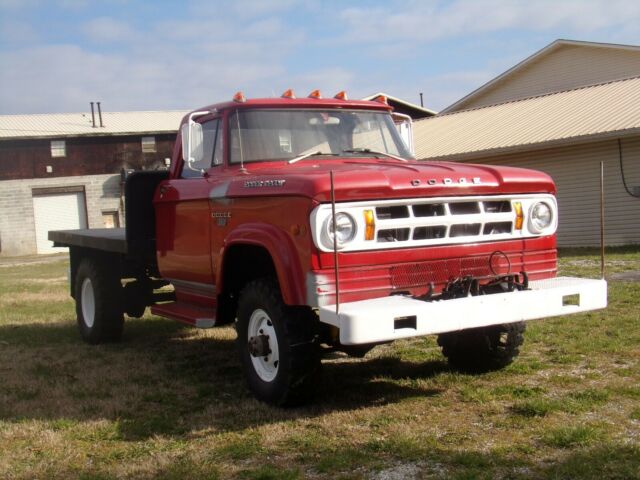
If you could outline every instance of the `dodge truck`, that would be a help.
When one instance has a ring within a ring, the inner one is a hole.
[[[246,99],[240,91],[232,100],[192,111],[181,122],[169,171],[136,171],[125,182],[126,228],[53,231],[48,234],[56,246],[70,247],[70,294],[74,298],[80,336],[92,344],[119,340],[125,316],[140,318],[149,306],[151,313],[204,329],[235,323],[238,355],[250,390],[259,400],[280,406],[306,402],[317,385],[322,354],[333,349],[360,357],[376,345],[411,337],[434,335],[452,368],[478,372],[502,368],[514,360],[523,341],[526,321],[604,308],[608,300],[605,280],[557,277],[556,233],[559,215],[553,180],[544,173],[519,168],[416,160],[407,144],[410,119],[393,112],[383,96],[373,101],[350,101],[344,92],[325,99],[318,91],[299,99],[290,89],[280,98]]]

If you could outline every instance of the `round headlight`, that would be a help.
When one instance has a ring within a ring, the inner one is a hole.
[[[551,208],[546,202],[537,202],[530,208],[530,227],[533,232],[540,233],[551,225],[553,220],[553,213]]]
[[[341,246],[353,240],[356,234],[356,224],[354,219],[348,214],[343,212],[340,212],[335,214],[336,234],[337,244]],[[326,231],[328,239],[328,243],[333,247],[334,229],[332,217],[329,217],[326,222]]]

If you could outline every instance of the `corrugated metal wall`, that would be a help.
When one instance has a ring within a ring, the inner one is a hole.
[[[474,159],[472,163],[481,163],[507,165],[541,170],[551,175],[556,183],[560,210],[558,240],[559,246],[599,246],[599,183],[600,161],[605,161],[605,215],[606,241],[607,245],[617,245],[640,243],[640,198],[633,198],[625,191],[620,170],[618,144],[616,139],[602,142],[512,154],[503,156]],[[622,139],[623,166],[628,186],[640,188],[640,136]]]
[[[566,45],[561,47],[494,85],[490,90],[458,106],[452,111],[456,111],[499,103],[546,93],[554,92],[640,75],[640,52],[631,50],[583,46]]]

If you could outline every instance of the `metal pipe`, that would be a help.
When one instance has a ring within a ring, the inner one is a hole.
[[[337,246],[337,230],[335,208],[334,173],[332,169],[330,172],[330,187],[331,197],[332,215],[333,237],[334,270],[335,282],[336,310],[336,316],[340,315],[339,314],[339,305],[340,301],[339,290],[339,270]]]
[[[600,243],[601,265],[601,278],[604,279],[605,277],[605,232],[604,193],[604,163],[602,160],[600,163]]]
[[[97,106],[99,118],[100,127],[104,127],[102,119],[101,110],[100,102],[97,102]]]
[[[423,98],[423,93],[421,93],[423,92],[419,93],[420,97],[420,103],[421,107],[424,107]]]
[[[94,102],[90,102],[92,119],[92,127],[95,128],[96,128],[95,117],[94,106]]]

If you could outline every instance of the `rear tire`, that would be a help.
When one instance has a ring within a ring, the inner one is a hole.
[[[519,353],[519,348],[523,343],[526,326],[523,322],[469,329],[458,332],[445,333],[438,336],[438,344],[442,347],[442,351],[451,366],[458,370],[471,373],[478,373],[501,369],[512,363]]]
[[[277,406],[291,406],[303,403],[311,397],[318,378],[320,363],[319,347],[316,332],[316,319],[312,311],[305,307],[289,307],[284,304],[277,283],[274,279],[260,279],[248,283],[240,294],[236,328],[237,332],[237,346],[243,369],[249,388],[258,399]],[[255,356],[250,353],[249,338],[262,336],[261,349],[269,351],[269,355]]]
[[[123,300],[123,290],[117,270],[108,260],[88,257],[82,260],[78,268],[75,280],[75,293],[77,322],[80,334],[84,341],[91,344],[95,344],[118,341],[122,334],[124,321],[122,308]]]

